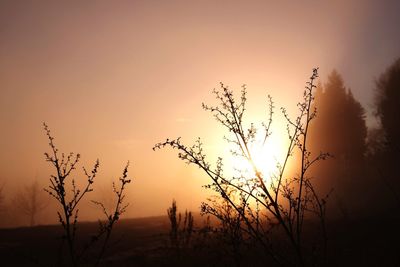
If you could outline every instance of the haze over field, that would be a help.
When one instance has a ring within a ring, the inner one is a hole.
[[[141,1],[83,1],[79,3],[47,1],[0,1],[0,187],[3,183],[6,198],[21,187],[37,179],[44,187],[52,170],[42,154],[49,149],[42,125],[44,121],[48,124],[61,151],[82,153],[83,165],[90,167],[97,158],[101,160],[97,188],[107,188],[112,178],[119,178],[127,160],[131,162],[130,174],[134,180],[128,195],[130,206],[126,216],[135,217],[164,214],[171,200],[175,198],[182,209],[197,210],[206,193],[200,187],[208,181],[195,167],[188,167],[176,158],[175,150],[152,151],[154,144],[167,138],[182,137],[189,144],[199,136],[205,140],[211,159],[225,153],[221,145],[223,130],[210,115],[202,110],[201,103],[216,103],[211,91],[222,82],[239,91],[241,84],[247,84],[250,121],[256,122],[267,114],[267,93],[272,96],[278,108],[285,105],[291,113],[296,112],[296,104],[301,98],[304,86],[312,68],[318,66],[322,83],[326,83],[327,75],[335,68],[342,76],[345,84],[367,111],[367,126],[376,125],[371,109],[374,94],[375,80],[400,54],[399,1],[309,1],[302,1]],[[281,115],[276,111],[274,126],[285,131]],[[279,140],[280,130],[275,130],[275,140]],[[50,222],[56,222],[56,217],[52,212]]]

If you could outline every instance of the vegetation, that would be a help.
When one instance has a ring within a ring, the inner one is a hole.
[[[177,212],[177,207],[176,202],[177,201],[173,200],[172,205],[167,211],[167,212],[171,227],[170,234],[170,243],[172,248],[179,252],[179,250],[189,248],[193,232],[194,223],[194,219],[192,213],[186,210],[184,215],[183,222],[182,219],[182,214]]]
[[[325,85],[319,84],[315,96],[314,107],[318,110],[318,115],[312,123],[312,128],[310,132],[310,145],[314,151],[328,151],[342,162],[339,163],[348,167],[352,165],[358,161],[362,161],[366,150],[366,145],[367,129],[365,121],[365,110],[357,100],[355,100],[351,90],[344,86],[344,82],[340,74],[334,70],[330,74]]]
[[[400,94],[399,90],[400,86],[400,57],[384,72],[376,82],[375,97],[375,115],[379,120],[383,134],[384,145],[383,149],[392,154],[397,154],[400,150],[400,143],[399,139],[400,133],[400,126],[398,122],[398,109],[400,105]]]
[[[194,145],[189,147],[181,143],[180,138],[156,144],[153,149],[159,149],[168,146],[179,151],[178,157],[187,163],[197,165],[212,181],[206,187],[214,190],[234,214],[238,220],[231,220],[225,216],[226,212],[212,202],[203,204],[202,211],[216,216],[224,224],[239,228],[242,236],[249,242],[254,242],[262,249],[263,253],[280,264],[294,264],[302,266],[309,264],[315,264],[316,259],[311,256],[310,248],[303,238],[304,223],[307,223],[307,218],[318,217],[321,224],[322,242],[321,251],[317,254],[324,255],[321,261],[325,261],[326,251],[326,242],[325,219],[327,194],[323,195],[316,191],[312,179],[308,175],[309,168],[320,160],[326,159],[330,154],[322,153],[315,155],[308,148],[308,137],[310,122],[316,117],[316,111],[311,108],[314,100],[315,81],[318,76],[318,70],[314,69],[303,95],[303,101],[298,103],[299,115],[292,121],[285,109],[281,109],[287,121],[289,143],[285,160],[277,165],[277,173],[271,177],[267,177],[261,170],[254,161],[254,156],[250,146],[256,142],[256,136],[259,131],[252,122],[247,130],[244,125],[244,117],[246,109],[246,88],[243,87],[239,102],[235,99],[232,91],[222,84],[219,91],[214,90],[219,106],[210,106],[203,104],[203,109],[210,111],[213,115],[227,130],[231,136],[226,138],[227,142],[233,146],[232,155],[247,161],[253,169],[250,175],[246,177],[242,170],[237,175],[227,176],[224,171],[222,157],[218,159],[215,168],[208,162],[200,138]],[[271,241],[271,237],[275,231],[282,231],[291,247],[295,256],[291,259],[291,254],[282,256],[282,251]],[[287,170],[288,162],[296,151],[300,156],[300,165],[297,176],[289,176]],[[262,124],[264,141],[270,136],[270,129],[273,112],[273,102],[269,97],[269,118],[267,122]]]
[[[340,74],[335,70],[328,75],[326,84],[319,83],[316,90],[315,99],[313,106],[318,113],[310,128],[309,143],[311,151],[329,151],[333,158],[330,160],[314,166],[310,173],[311,175],[319,178],[315,185],[319,190],[328,191],[334,188],[331,200],[333,200],[334,207],[331,211],[331,216],[341,216],[344,218],[349,218],[349,214],[353,211],[356,205],[361,205],[362,194],[366,194],[360,188],[359,178],[366,175],[364,164],[367,147],[366,143],[367,131],[365,119],[365,110],[357,100],[355,100],[351,90],[345,87],[344,82]]]
[[[99,166],[99,159],[95,163],[93,169],[89,173],[84,167],[83,169],[86,179],[86,184],[82,189],[78,187],[74,179],[69,179],[76,168],[80,158],[80,154],[69,153],[66,157],[64,153],[60,154],[54,143],[54,139],[47,125],[43,124],[49,141],[51,153],[45,153],[46,161],[50,162],[55,169],[56,175],[51,175],[49,188],[45,189],[58,203],[61,210],[57,212],[59,221],[63,228],[64,232],[63,241],[66,240],[69,254],[69,264],[73,266],[78,266],[81,262],[87,252],[93,244],[103,237],[103,242],[95,264],[97,266],[103,256],[114,225],[125,211],[128,204],[124,203],[125,197],[124,190],[131,181],[128,177],[128,170],[129,162],[125,167],[122,175],[119,179],[119,186],[113,183],[113,190],[117,197],[116,198],[115,208],[113,212],[109,214],[102,203],[94,201],[95,204],[101,207],[105,217],[105,221],[99,220],[99,227],[98,232],[82,250],[78,252],[75,243],[78,224],[78,219],[79,205],[84,197],[89,193],[93,191],[93,187]],[[70,185],[66,183],[70,180]],[[67,193],[72,191],[72,195]]]
[[[48,204],[47,200],[43,198],[43,191],[39,184],[37,180],[28,185],[24,187],[22,191],[17,192],[14,197],[13,202],[18,209],[28,218],[29,222],[29,226],[33,227],[36,223],[36,218],[43,210]]]
[[[268,146],[275,114],[275,104],[268,95],[266,121],[257,124],[247,121],[247,88],[243,87],[239,98],[224,83],[214,92],[218,105],[202,105],[226,130],[225,144],[236,162],[245,162],[244,167],[227,168],[227,155],[218,158],[215,164],[211,164],[200,138],[191,146],[186,146],[179,138],[155,144],[154,150],[169,147],[177,150],[180,159],[201,169],[209,181],[204,187],[214,193],[201,206],[201,214],[209,217],[203,227],[196,225],[192,212],[180,213],[174,199],[165,217],[123,222],[127,236],[122,253],[116,245],[109,245],[116,234],[116,224],[127,209],[125,191],[131,180],[128,176],[128,162],[118,182],[112,184],[112,197],[90,202],[101,209],[103,216],[97,224],[80,222],[79,211],[93,190],[100,165],[98,159],[89,171],[83,168],[84,179],[76,180],[80,154],[58,152],[48,126],[43,124],[49,141],[50,152],[44,155],[55,171],[45,191],[55,199],[59,209],[57,213],[63,235],[60,243],[60,257],[53,250],[51,264],[67,266],[130,265],[158,266],[165,263],[180,266],[194,265],[203,266],[208,264],[226,266],[273,265],[286,266],[389,265],[398,260],[396,250],[399,236],[397,211],[400,206],[400,185],[398,177],[399,127],[397,113],[400,102],[400,58],[377,79],[374,108],[378,126],[367,133],[365,110],[346,86],[341,76],[336,70],[329,75],[326,83],[317,85],[318,70],[314,69],[304,91],[303,98],[297,106],[299,114],[293,119],[284,107],[280,109],[287,124],[287,145],[284,156],[277,164],[273,173],[264,173],[262,163],[256,160],[256,148]],[[31,226],[36,224],[39,212],[49,203],[40,196],[39,185],[37,181],[10,195],[8,203],[4,199],[4,184],[0,184],[0,211],[3,225],[8,216],[12,221],[16,210],[28,218]],[[15,254],[30,263],[41,263],[38,259],[45,258],[49,250],[40,249],[40,242],[24,233],[20,240],[35,240],[30,243],[18,242],[30,247],[21,252],[23,245],[14,247],[12,241],[17,230],[10,229],[9,237],[6,230],[0,233],[5,241],[0,240],[0,258]],[[44,236],[59,235],[48,228],[39,226],[28,230]],[[354,214],[361,208],[366,209],[362,217]],[[364,251],[375,250],[363,259]],[[340,217],[331,216],[333,210],[340,213]],[[16,266],[18,261],[15,256],[12,260]],[[327,226],[334,221],[334,227]]]
[[[388,199],[384,196],[389,195],[388,201],[379,204],[383,207],[387,208],[389,212],[400,207],[400,183],[397,166],[398,165],[400,148],[400,126],[398,116],[398,111],[400,104],[400,57],[384,72],[380,76],[376,82],[374,108],[375,114],[379,124],[376,128],[370,130],[369,137],[369,147],[370,151],[369,160],[369,165],[373,167],[372,171],[375,175],[380,184],[384,189],[380,194],[380,199]]]
[[[1,184],[0,187],[0,215],[3,211],[4,207],[3,208],[4,204],[4,197],[3,192],[4,188],[4,184]]]

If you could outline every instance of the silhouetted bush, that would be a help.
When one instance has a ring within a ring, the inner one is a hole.
[[[327,239],[325,225],[326,201],[327,195],[322,197],[313,184],[313,180],[308,175],[309,168],[320,160],[326,159],[330,154],[324,153],[312,154],[308,146],[310,140],[307,139],[310,123],[316,117],[316,111],[311,108],[314,98],[315,81],[319,75],[315,68],[303,94],[303,101],[298,104],[299,114],[293,121],[283,107],[282,112],[287,121],[287,126],[289,141],[285,158],[282,163],[278,164],[276,173],[270,177],[261,172],[261,168],[253,160],[254,156],[250,146],[256,143],[256,136],[260,132],[252,123],[248,129],[244,127],[244,117],[246,109],[246,90],[244,86],[239,102],[235,99],[232,91],[222,84],[220,91],[214,90],[219,106],[210,106],[203,104],[204,109],[211,112],[216,119],[225,127],[231,136],[225,138],[232,147],[232,155],[246,161],[251,167],[251,174],[240,171],[234,175],[224,173],[223,158],[218,158],[216,165],[212,166],[208,161],[200,139],[192,146],[187,146],[182,143],[180,138],[166,141],[155,145],[154,149],[159,149],[168,146],[178,150],[178,157],[187,163],[196,165],[209,177],[212,182],[205,187],[215,191],[223,202],[230,210],[213,202],[203,203],[202,212],[214,215],[224,224],[230,225],[225,229],[240,229],[240,235],[248,242],[255,244],[253,251],[263,251],[264,255],[280,264],[312,265],[325,262],[326,256]],[[321,241],[320,246],[313,245],[310,241],[304,238],[304,224],[315,218],[319,219],[320,223]],[[270,133],[273,110],[273,103],[270,97],[268,122],[263,123],[263,146]],[[288,163],[296,151],[299,155],[298,175],[293,176],[287,172]],[[293,252],[287,252],[287,245],[280,246],[274,242],[279,239],[272,237],[283,233]]]
[[[193,216],[191,212],[186,210],[184,215],[183,222],[182,219],[182,214],[177,212],[177,207],[176,202],[174,199],[170,208],[168,208],[167,212],[171,227],[170,232],[170,243],[172,247],[176,250],[185,249],[189,248],[192,237],[194,224],[194,220]]]
[[[92,201],[97,205],[101,207],[105,216],[105,220],[99,220],[99,227],[98,231],[84,247],[81,251],[77,251],[76,240],[76,233],[78,226],[78,217],[79,205],[86,194],[93,191],[93,184],[99,168],[99,160],[96,161],[93,168],[89,173],[84,167],[83,170],[86,177],[86,184],[83,189],[78,187],[74,179],[70,180],[68,179],[76,168],[80,158],[80,154],[69,153],[67,156],[63,153],[60,154],[54,143],[54,139],[47,125],[43,124],[49,141],[51,153],[45,153],[46,160],[55,168],[56,174],[51,176],[49,186],[46,190],[50,196],[54,197],[57,201],[61,210],[57,212],[60,223],[64,230],[63,243],[65,239],[68,246],[70,265],[74,266],[78,266],[84,258],[87,251],[98,241],[103,237],[103,242],[95,262],[96,267],[99,263],[104,254],[108,242],[114,225],[125,211],[127,206],[124,202],[125,198],[124,190],[131,181],[128,177],[128,171],[129,161],[124,169],[122,175],[119,179],[119,186],[113,183],[113,191],[116,196],[116,200],[115,207],[112,213],[107,212],[103,204],[100,202]]]

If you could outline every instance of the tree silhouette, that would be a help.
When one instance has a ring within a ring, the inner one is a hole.
[[[400,132],[399,114],[400,106],[400,57],[384,72],[376,82],[375,97],[375,116],[379,119],[384,136],[385,144],[384,150],[389,153],[399,153],[400,149],[400,138],[399,140]]]
[[[364,160],[364,156],[366,152],[366,144],[367,128],[365,122],[365,112],[362,106],[354,97],[350,89],[347,89],[341,76],[336,70],[333,70],[328,77],[326,85],[318,84],[315,96],[314,108],[317,110],[317,117],[312,123],[310,134],[310,148],[312,152],[327,151],[333,155],[334,159],[317,165],[312,171],[313,175],[324,178],[318,180],[318,187],[328,190],[334,188],[336,203],[342,215],[347,216],[349,205],[343,205],[344,199],[348,200],[350,192],[354,192],[359,189],[357,177],[362,176]]]
[[[318,110],[318,114],[316,118],[313,122],[313,126],[310,132],[312,149],[315,151],[328,151],[343,164],[348,167],[363,159],[366,151],[366,144],[367,128],[365,122],[365,111],[361,105],[354,97],[350,89],[346,89],[342,77],[335,69],[329,74],[327,83],[323,86],[319,83],[315,99],[314,107]]]
[[[250,147],[257,142],[259,132],[263,140],[269,137],[273,111],[273,102],[269,97],[269,116],[260,130],[252,123],[249,127],[245,127],[245,116],[247,96],[245,85],[239,100],[235,99],[233,92],[221,82],[221,90],[213,90],[219,105],[215,106],[209,106],[203,103],[203,110],[210,111],[217,120],[226,128],[230,135],[225,138],[231,150],[232,156],[239,158],[248,163],[252,171],[240,171],[233,175],[224,169],[223,159],[219,157],[214,167],[210,164],[200,138],[193,146],[187,146],[182,143],[180,138],[156,144],[153,149],[159,149],[168,146],[178,150],[178,157],[189,164],[194,164],[202,170],[211,181],[205,187],[214,190],[231,208],[235,215],[228,218],[239,218],[240,222],[232,219],[233,227],[238,226],[246,238],[264,252],[264,256],[275,261],[280,264],[297,265],[304,266],[310,264],[314,264],[317,259],[312,257],[312,245],[304,240],[304,226],[308,223],[308,219],[315,218],[320,219],[323,244],[317,253],[325,263],[326,256],[326,234],[325,227],[326,195],[322,195],[314,188],[312,179],[308,174],[309,168],[319,161],[327,158],[328,154],[324,153],[311,154],[308,145],[309,141],[308,134],[310,123],[315,117],[316,113],[312,109],[312,104],[314,99],[315,83],[318,76],[318,70],[313,68],[313,72],[305,88],[302,101],[298,103],[299,115],[292,120],[283,107],[282,111],[287,123],[289,142],[285,159],[277,167],[276,174],[271,176],[262,172],[259,165],[254,160],[254,153]],[[290,252],[278,248],[276,243],[271,242],[272,232],[280,231],[286,238],[286,247],[293,248]],[[287,171],[288,162],[295,150],[300,154],[298,172],[295,177]],[[202,212],[214,215],[224,223],[230,223],[225,216],[218,216],[225,213],[220,211],[215,212],[217,207],[211,203],[203,203]],[[266,144],[262,141],[261,146]]]
[[[44,197],[45,195],[42,189],[37,180],[28,185],[24,187],[21,191],[17,192],[13,199],[13,203],[14,203],[20,212],[21,210],[23,214],[27,216],[29,220],[29,224],[32,228],[36,223],[36,219],[40,212],[42,212],[44,208],[48,205],[48,201]]]
[[[2,214],[4,210],[4,196],[3,192],[4,188],[4,184],[1,184],[0,187],[0,214]]]
[[[186,249],[189,247],[191,239],[193,232],[194,219],[192,213],[186,210],[184,216],[179,212],[177,212],[177,205],[174,199],[171,206],[167,209],[167,213],[170,223],[171,227],[170,232],[170,239],[171,247],[175,249],[178,254],[181,249]],[[183,216],[183,221],[181,220]]]
[[[54,142],[54,138],[51,134],[49,127],[43,122],[43,126],[49,142],[50,152],[44,153],[46,161],[50,163],[55,169],[55,173],[50,176],[48,188],[44,190],[58,202],[60,210],[57,213],[59,221],[64,231],[63,242],[66,240],[68,248],[70,263],[71,266],[78,266],[85,258],[86,254],[93,246],[98,241],[103,237],[103,240],[100,251],[95,261],[95,266],[99,265],[101,260],[104,255],[113,228],[127,208],[128,204],[125,203],[125,196],[126,187],[131,181],[128,176],[129,161],[126,165],[117,183],[113,183],[113,192],[115,196],[114,206],[111,212],[107,210],[102,202],[91,201],[100,207],[105,217],[104,220],[99,220],[99,228],[97,234],[93,236],[89,242],[79,251],[77,251],[76,236],[78,225],[78,212],[82,200],[89,193],[93,191],[93,185],[98,172],[99,164],[98,159],[89,173],[83,166],[84,177],[86,181],[85,185],[80,189],[72,176],[80,159],[80,154],[76,154],[72,153],[66,154],[59,152]]]
[[[372,129],[369,134],[370,135],[369,142],[370,150],[372,155],[370,155],[371,165],[375,167],[377,176],[387,190],[383,192],[388,192],[391,197],[390,201],[396,204],[396,208],[400,207],[400,181],[398,178],[398,161],[400,150],[400,125],[399,121],[400,99],[400,57],[384,72],[380,76],[376,83],[374,104],[375,111],[375,115],[378,119],[380,124],[378,128]],[[390,207],[390,204],[382,206]]]

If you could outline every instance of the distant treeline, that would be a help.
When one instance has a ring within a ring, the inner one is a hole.
[[[387,70],[382,73],[375,83],[373,109],[373,113],[378,123],[374,128],[367,129],[365,110],[352,93],[351,89],[346,87],[342,77],[336,70],[332,71],[325,84],[320,83],[316,90],[314,106],[318,114],[311,125],[310,134],[310,141],[311,151],[315,153],[322,151],[332,154],[333,158],[316,165],[312,172],[317,179],[316,183],[325,190],[333,189],[331,204],[336,206],[335,213],[348,218],[357,214],[367,215],[372,210],[382,212],[391,211],[395,206],[399,207],[400,180],[396,166],[399,162],[400,113],[400,59],[397,59]]]

